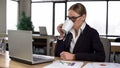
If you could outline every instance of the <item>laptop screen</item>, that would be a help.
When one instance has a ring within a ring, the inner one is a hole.
[[[39,56],[39,61],[38,58],[36,62],[34,59],[34,57],[37,58],[35,57],[36,55],[33,57],[33,43],[32,45],[33,39],[32,40],[33,35],[32,37],[32,31],[28,31],[18,30],[8,30],[8,40],[9,50],[9,54],[11,58],[12,59],[22,62],[30,64],[42,63],[43,62],[53,61],[54,60],[53,56],[52,58],[45,58],[47,59],[43,58],[43,56],[39,54],[39,55],[36,56]],[[46,56],[45,54],[44,56]]]
[[[43,26],[39,26],[39,31],[41,36],[47,36],[47,32],[46,27]]]
[[[32,61],[33,60],[32,57],[33,50],[32,47],[32,31],[28,31],[14,30],[8,30],[8,38],[9,52],[10,57],[13,57],[26,60],[28,61]]]

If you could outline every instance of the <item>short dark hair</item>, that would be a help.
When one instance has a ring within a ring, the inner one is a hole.
[[[86,16],[86,9],[84,5],[80,3],[75,3],[77,4],[73,4],[69,9],[69,10],[73,10],[74,11],[80,15],[82,16],[84,13]]]

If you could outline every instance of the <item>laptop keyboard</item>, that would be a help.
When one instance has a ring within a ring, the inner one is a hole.
[[[46,59],[36,58],[38,57],[33,57],[33,61],[37,61],[44,60]]]
[[[33,54],[33,59],[34,61],[47,60],[53,60],[54,58],[55,57],[45,56],[41,55]]]

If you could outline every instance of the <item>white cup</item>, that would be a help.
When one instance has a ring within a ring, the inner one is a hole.
[[[73,26],[73,22],[70,20],[65,20],[64,24],[63,22],[62,30],[64,33],[68,33],[71,29]]]

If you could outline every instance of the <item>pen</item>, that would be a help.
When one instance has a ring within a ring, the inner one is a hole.
[[[71,63],[71,67],[72,66],[76,63]]]
[[[60,60],[59,62],[62,64],[65,64]]]

